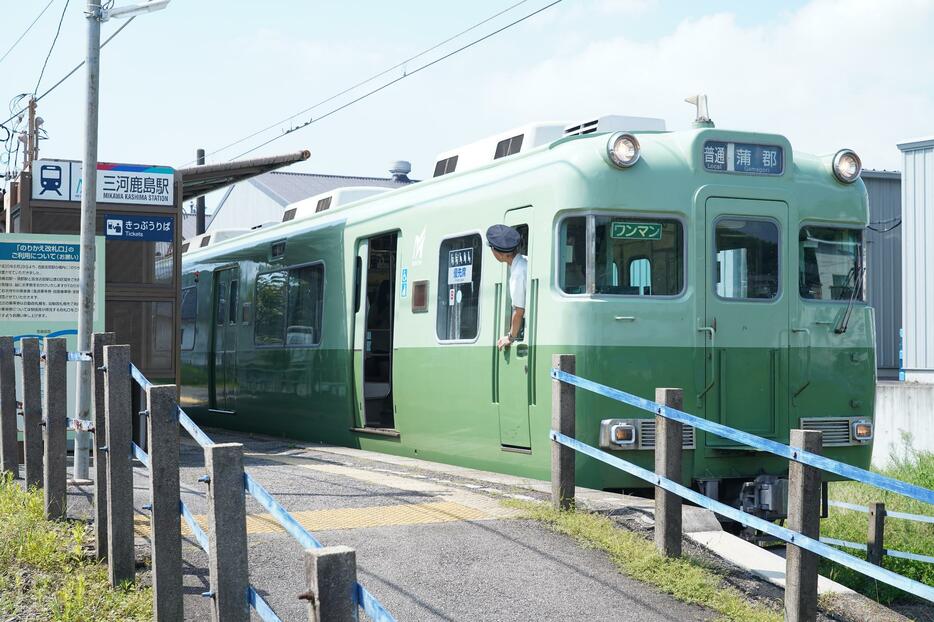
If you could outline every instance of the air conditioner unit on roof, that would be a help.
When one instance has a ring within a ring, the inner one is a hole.
[[[564,127],[564,136],[580,135],[601,132],[627,131],[631,132],[646,131],[665,131],[665,120],[656,118],[627,116],[617,115],[605,115]]]

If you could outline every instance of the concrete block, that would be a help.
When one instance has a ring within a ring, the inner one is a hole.
[[[358,604],[356,600],[356,571],[355,550],[345,546],[334,546],[305,550],[305,565],[308,584],[308,592],[305,596],[309,603],[309,619],[313,622],[358,622]]]
[[[43,407],[45,424],[43,429],[44,445],[44,494],[46,519],[64,518],[67,508],[66,486],[67,482],[66,462],[67,354],[65,338],[46,339],[45,358],[44,399]]]
[[[817,614],[818,576],[817,568],[818,558],[815,554],[794,545],[788,545],[786,556],[785,622],[815,622]],[[819,470],[792,460],[789,465],[789,501],[787,527],[815,539],[819,538],[821,492],[821,476]],[[791,430],[790,445],[814,453],[820,453],[822,446],[822,433],[818,431]]]
[[[681,544],[682,532],[682,502],[679,496],[656,486],[655,491],[655,520],[654,539],[657,549],[666,557],[680,557],[682,550]],[[682,472],[682,424],[660,415],[656,415],[655,474],[680,483]],[[656,388],[655,402],[679,410],[683,410],[683,390],[679,388]]]
[[[552,501],[555,509],[567,509],[574,506],[575,477],[575,450],[556,442],[552,442],[551,475]],[[553,379],[552,384],[552,429],[570,437],[575,438],[576,400],[576,387]],[[552,358],[552,367],[571,374],[576,374],[576,359],[575,355],[555,354]]]
[[[103,347],[115,344],[115,333],[96,333],[92,336],[93,372],[93,396],[94,400],[93,419],[95,429],[92,436],[92,453],[94,465],[94,513],[95,555],[100,561],[107,558],[107,507],[106,484],[107,474],[105,453],[100,450],[106,446],[105,386],[106,382],[104,364]]]
[[[9,471],[15,479],[19,477],[16,395],[16,381],[14,359],[14,349],[12,337],[4,336],[0,338],[0,473]]]
[[[25,479],[27,487],[41,488],[43,484],[43,454],[42,401],[39,342],[37,338],[23,338],[21,342],[21,349],[23,380],[24,453]]]
[[[243,458],[243,445],[235,443],[210,445],[204,448],[205,464],[210,479],[208,483],[209,559],[211,590],[214,594],[212,602],[212,619],[216,622],[250,622],[250,609],[245,596],[249,585]]]
[[[105,377],[105,405],[106,471],[107,543],[108,572],[111,585],[116,586],[127,581],[133,581],[135,576],[135,559],[133,521],[133,475],[131,463],[131,436],[130,387],[131,379],[129,373],[130,347],[126,345],[104,346],[104,364],[107,369]]]

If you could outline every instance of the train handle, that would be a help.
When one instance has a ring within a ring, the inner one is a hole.
[[[716,353],[715,340],[716,330],[715,325],[711,326],[704,326],[696,328],[700,332],[709,332],[711,345],[711,381],[697,397],[698,400],[702,399],[706,394],[716,383]]]

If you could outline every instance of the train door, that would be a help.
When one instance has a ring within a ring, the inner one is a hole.
[[[360,296],[359,305],[355,305],[355,333],[354,338],[355,360],[355,383],[358,396],[363,396],[362,403],[358,398],[364,427],[387,429],[394,429],[394,409],[392,388],[393,338],[394,326],[397,238],[398,234],[394,232],[366,239],[359,244],[355,275],[358,288],[354,296]]]
[[[212,343],[213,347],[213,379],[211,401],[211,410],[218,412],[231,413],[235,412],[235,403],[237,379],[237,314],[240,302],[239,289],[239,269],[234,267],[220,270],[214,272],[214,315]]]
[[[765,437],[775,436],[787,412],[788,375],[786,352],[790,316],[788,282],[785,271],[788,242],[788,206],[785,202],[718,198],[706,200],[706,321],[701,330],[706,332],[705,381],[704,395],[706,416],[725,425]],[[707,447],[734,445],[731,441],[707,434]]]
[[[498,359],[497,364],[500,437],[503,448],[526,450],[531,448],[529,419],[530,385],[532,378],[530,371],[530,350],[534,336],[527,328],[532,325],[532,312],[534,307],[530,280],[526,280],[526,305],[524,323],[518,339],[512,346],[497,353]],[[509,211],[505,214],[504,223],[518,230],[522,239],[518,253],[527,257],[530,273],[533,259],[528,256],[530,230],[528,224],[531,218],[531,208],[526,207]],[[501,264],[500,294],[498,298],[501,302],[498,312],[500,320],[496,337],[506,334],[509,329],[512,313],[512,302],[509,289],[509,271],[507,265]]]

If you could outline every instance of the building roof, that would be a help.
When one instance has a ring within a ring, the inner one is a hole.
[[[927,137],[922,137],[905,140],[898,143],[897,146],[902,152],[907,151],[928,148],[934,145],[934,136],[925,136]]]
[[[393,188],[398,188],[407,185],[412,181],[397,181],[391,178],[380,178],[285,172],[276,171],[254,177],[248,181],[282,206],[288,205],[297,201],[341,187],[352,186],[371,186]]]

